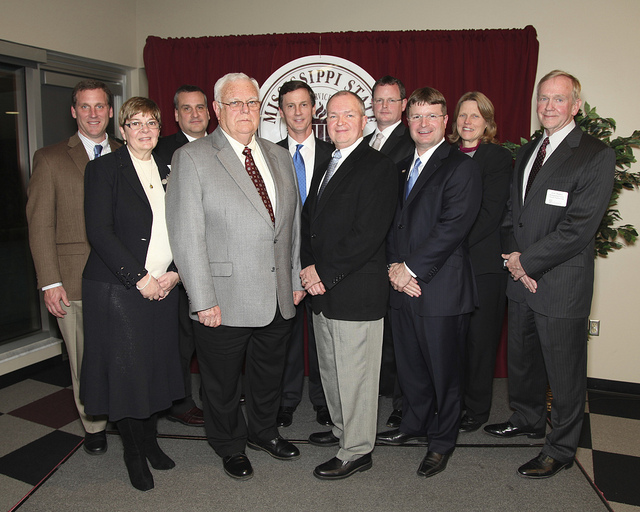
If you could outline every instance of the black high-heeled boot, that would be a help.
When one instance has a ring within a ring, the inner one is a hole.
[[[137,489],[144,491],[154,488],[154,483],[153,478],[146,461],[144,446],[143,420],[139,420],[131,418],[126,418],[116,422],[124,447],[124,460],[128,471],[131,484]]]
[[[175,467],[175,462],[162,451],[157,442],[157,414],[153,414],[150,418],[143,420],[144,440],[144,448],[146,457],[154,469],[161,470],[168,470]]]

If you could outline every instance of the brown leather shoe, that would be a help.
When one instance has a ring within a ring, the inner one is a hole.
[[[178,422],[188,426],[204,426],[204,422],[203,411],[195,406],[190,409],[182,414],[177,415],[175,414],[171,414],[167,415],[167,419],[174,422]]]
[[[520,476],[528,478],[548,478],[556,474],[563,469],[568,469],[573,466],[573,461],[565,462],[558,461],[549,456],[540,453],[537,457],[518,468],[518,472]]]

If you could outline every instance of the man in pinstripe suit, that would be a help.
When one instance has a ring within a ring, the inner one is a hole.
[[[539,439],[545,435],[546,416],[545,392],[548,381],[554,397],[551,414],[552,428],[539,455],[518,469],[520,476],[532,478],[549,477],[572,465],[582,425],[586,387],[587,328],[593,290],[595,234],[609,202],[614,177],[615,153],[607,145],[583,132],[573,119],[581,106],[579,81],[567,73],[555,70],[541,79],[537,88],[537,114],[544,131],[542,136],[521,147],[516,160],[511,197],[511,208],[505,224],[508,236],[503,258],[512,278],[507,289],[509,304],[509,385],[510,405],[514,412],[508,422],[485,426],[487,434],[506,438],[523,435]]]

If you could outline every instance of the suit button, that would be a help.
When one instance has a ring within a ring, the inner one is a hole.
[[[312,235],[311,233],[311,238],[317,238],[317,236],[314,232]]]
[[[274,268],[273,266],[271,269],[271,272],[275,272],[276,270],[275,266]]]
[[[524,227],[523,226],[523,223],[519,223],[518,226],[520,228]]]
[[[405,227],[401,224],[398,224],[397,228],[399,229],[403,229]]]
[[[274,244],[276,244],[278,240],[276,239],[274,239]]]

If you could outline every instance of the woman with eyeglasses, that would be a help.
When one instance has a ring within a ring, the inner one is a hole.
[[[450,142],[458,146],[459,150],[471,157],[478,163],[482,171],[483,194],[480,212],[468,236],[471,259],[477,284],[479,307],[472,313],[467,339],[463,414],[459,432],[473,432],[488,420],[491,406],[492,388],[496,354],[501,334],[506,303],[506,286],[508,274],[502,267],[500,229],[509,195],[512,164],[512,157],[508,150],[499,145],[495,137],[497,132],[494,107],[491,101],[481,92],[468,92],[461,97],[456,106],[453,118],[452,133],[449,137]]]
[[[155,469],[167,471],[176,465],[160,448],[157,442],[157,412],[170,408],[172,401],[185,396],[178,347],[178,293],[172,291],[180,279],[174,264],[166,227],[164,195],[169,168],[151,153],[158,141],[161,116],[158,106],[148,98],[134,97],[124,103],[119,114],[120,131],[125,144],[116,151],[91,161],[85,169],[85,213],[87,236],[92,248],[83,275],[83,294],[85,347],[81,377],[81,395],[88,415],[108,415],[109,420],[116,423],[124,446],[124,458],[132,486],[144,491],[154,487],[153,478],[146,461]]]

